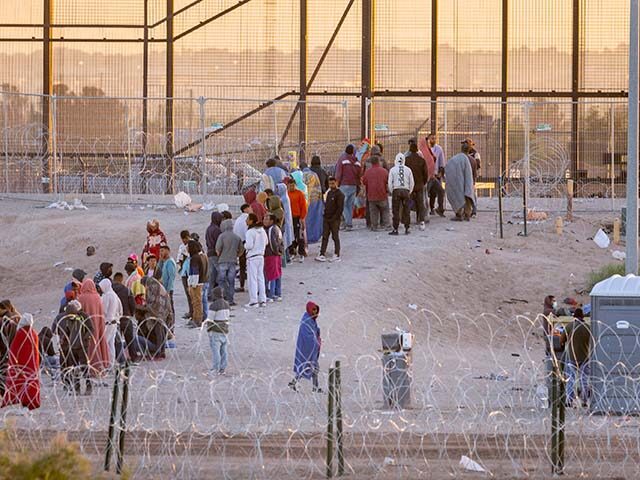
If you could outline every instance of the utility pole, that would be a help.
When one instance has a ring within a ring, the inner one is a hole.
[[[626,228],[626,273],[637,275],[638,271],[638,114],[639,106],[638,87],[639,47],[638,26],[639,4],[638,0],[630,0],[630,33],[629,56],[629,84],[628,107],[628,137],[627,160],[627,197]]]

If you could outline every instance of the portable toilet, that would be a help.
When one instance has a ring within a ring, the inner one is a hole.
[[[607,414],[631,414],[640,412],[640,277],[633,275],[622,276],[615,275],[595,285],[590,294],[591,300],[591,330],[592,338],[590,368],[591,397],[590,404],[592,413]]]

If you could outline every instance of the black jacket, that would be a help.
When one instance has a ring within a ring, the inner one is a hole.
[[[329,189],[326,200],[325,205],[324,215],[324,219],[331,221],[340,220],[343,212],[345,198],[343,192],[339,189],[333,190]]]
[[[311,166],[310,169],[313,172],[319,177],[322,192],[323,196],[325,192],[329,189],[328,182],[328,176],[327,174],[321,166]]]
[[[130,317],[134,315],[135,311],[135,301],[133,296],[129,289],[124,285],[120,283],[115,282],[111,284],[114,291],[120,300],[122,305],[123,311],[123,316]]]
[[[414,179],[415,184],[414,191],[418,191],[422,190],[428,181],[428,174],[426,162],[421,156],[416,153],[411,153],[406,157],[405,164],[412,172]]]
[[[213,212],[211,216],[211,223],[206,231],[205,237],[207,249],[207,257],[216,257],[217,255],[215,248],[216,243],[219,236],[222,232],[221,231],[220,225],[223,219],[222,213],[218,212]]]

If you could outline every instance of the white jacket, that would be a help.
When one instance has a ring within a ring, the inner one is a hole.
[[[123,315],[123,308],[120,300],[116,293],[113,290],[111,282],[109,279],[104,279],[99,282],[99,287],[103,293],[102,298],[104,313],[105,324],[109,324],[112,322],[119,324],[120,319]]]
[[[243,242],[246,240],[246,234],[248,227],[245,220],[249,217],[247,213],[242,213],[236,220],[233,228],[233,232],[240,237]]]
[[[262,226],[256,227],[249,228],[246,234],[245,247],[247,254],[247,259],[256,256],[263,256],[268,242],[267,234]]]
[[[397,189],[404,189],[409,191],[410,194],[413,191],[415,184],[412,172],[409,168],[405,166],[405,157],[402,153],[398,153],[395,160],[395,166],[390,170],[388,178],[388,190],[392,192]]]

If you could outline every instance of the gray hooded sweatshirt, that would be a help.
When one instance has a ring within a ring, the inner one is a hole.
[[[243,253],[244,249],[242,240],[238,235],[233,232],[234,222],[230,218],[221,222],[221,228],[222,232],[219,236],[216,242],[216,250],[218,254],[218,263],[236,263],[236,259]]]

